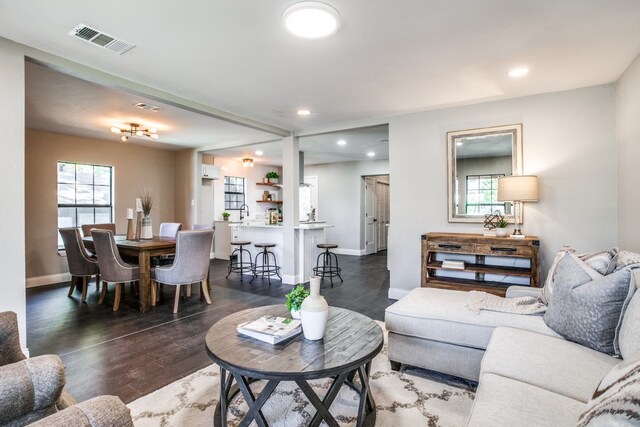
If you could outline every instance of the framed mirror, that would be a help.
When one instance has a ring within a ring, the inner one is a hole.
[[[518,175],[522,173],[522,124],[516,124],[477,129],[447,132],[448,158],[448,204],[449,222],[484,222],[485,215],[499,210],[505,217],[513,219],[513,211],[511,203],[497,202],[497,180],[503,176]]]

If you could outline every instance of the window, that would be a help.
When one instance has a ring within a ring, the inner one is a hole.
[[[113,174],[113,167],[105,166],[64,162],[58,162],[57,187],[58,213],[58,227],[79,227],[84,224],[103,223],[113,222],[113,194],[112,190]],[[63,247],[62,239],[58,236],[58,246]]]
[[[497,202],[497,195],[498,179],[505,174],[488,174],[486,175],[468,175],[466,178],[466,202],[465,213],[468,215],[489,214],[497,210],[501,211],[504,215],[505,209],[505,202]]]
[[[225,194],[225,210],[240,210],[240,206],[245,203],[245,179],[241,177],[225,176],[224,186]]]

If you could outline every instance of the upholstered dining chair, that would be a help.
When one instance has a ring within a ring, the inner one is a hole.
[[[176,287],[173,313],[177,313],[180,295],[181,286],[186,285],[187,287],[193,283],[200,283],[201,294],[205,299],[207,304],[211,304],[206,281],[208,276],[210,261],[209,255],[213,237],[213,230],[178,231],[176,243],[176,250],[175,259],[172,265],[157,267],[151,271],[152,284],[151,295],[152,305],[156,300],[157,284],[171,285]]]
[[[180,223],[161,223],[159,229],[159,236],[162,237],[168,237],[175,238],[177,234],[182,228],[182,224]]]
[[[102,223],[98,224],[87,224],[81,225],[82,231],[84,236],[86,237],[91,236],[91,231],[92,229],[96,229],[109,230],[113,232],[113,234],[116,234],[116,228],[115,223]]]
[[[86,302],[88,283],[92,276],[96,276],[96,287],[99,287],[100,279],[100,271],[98,262],[90,258],[82,241],[82,237],[79,228],[71,227],[58,229],[64,244],[69,271],[72,277],[68,296],[71,297],[78,281],[81,280],[82,284],[82,294],[81,301]]]
[[[193,224],[192,226],[192,230],[211,230],[215,229],[215,228],[213,224]]]
[[[109,230],[92,229],[91,233],[93,238],[95,248],[97,253],[103,284],[101,295],[98,304],[102,304],[107,292],[108,283],[115,283],[115,294],[113,306],[113,311],[118,311],[121,297],[123,291],[124,283],[128,282],[131,283],[139,281],[140,275],[140,271],[138,266],[125,263],[122,259],[117,248],[113,232]]]

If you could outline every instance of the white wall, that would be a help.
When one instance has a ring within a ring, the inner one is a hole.
[[[20,338],[22,347],[26,349],[26,310],[25,287],[25,184],[24,178],[25,126],[24,111],[25,107],[24,56],[20,46],[0,37],[0,91],[1,95],[0,108],[0,151],[3,157],[3,164],[0,170],[0,180],[3,184],[0,188],[0,199],[3,205],[0,223],[0,304],[0,311],[15,311],[18,316]]]
[[[246,168],[242,166],[242,162],[234,158],[229,158],[215,157],[215,165],[220,167],[220,179],[213,181],[213,188],[207,187],[202,189],[207,192],[208,197],[212,194],[213,220],[222,220],[221,214],[225,211],[224,206],[224,177],[227,176],[245,177],[246,204],[248,205],[251,218],[255,218],[256,213],[265,213],[268,208],[278,208],[276,204],[257,203],[258,200],[262,200],[263,191],[268,190],[276,197],[283,198],[282,191],[272,187],[255,185],[260,182],[269,171],[276,171],[280,176],[279,183],[283,180],[281,168],[276,166],[262,165],[254,161],[254,168]],[[239,220],[239,211],[228,211],[231,215],[229,220],[234,221]]]
[[[481,232],[482,225],[447,223],[447,183],[446,132],[451,131],[523,122],[523,147],[524,173],[539,175],[541,188],[540,202],[525,204],[524,233],[539,235],[541,242],[541,264],[543,277],[556,250],[566,243],[585,251],[615,246],[617,242],[617,187],[614,100],[614,87],[610,84],[593,87],[401,116],[390,120],[391,219],[389,260],[391,275],[390,296],[396,298],[420,284],[420,235],[427,232]]]
[[[317,165],[306,165],[304,169],[305,176],[318,176],[318,203],[317,218],[335,226],[327,229],[327,241],[339,245],[338,253],[357,254],[364,248],[360,241],[362,202],[362,175],[385,175],[389,173],[389,160],[370,160],[357,162],[345,162]],[[393,175],[391,177],[391,194],[395,191]]]
[[[616,106],[618,166],[618,234],[619,244],[622,249],[640,252],[640,229],[638,219],[640,208],[640,196],[638,191],[640,187],[640,54],[623,74],[616,84]]]

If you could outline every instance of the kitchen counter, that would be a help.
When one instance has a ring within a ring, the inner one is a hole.
[[[286,252],[295,254],[295,275],[290,277],[283,276],[283,282],[291,284],[306,282],[313,273],[317,257],[322,251],[315,245],[326,242],[326,229],[335,226],[325,222],[318,221],[314,222],[304,222],[295,227],[295,239],[296,249]],[[282,266],[283,258],[283,228],[282,224],[272,225],[265,224],[258,222],[228,224],[231,230],[231,241],[240,240],[252,241],[252,244],[245,247],[251,254],[254,261],[260,250],[253,245],[257,243],[273,243],[277,246],[269,249],[275,254],[278,265]]]

